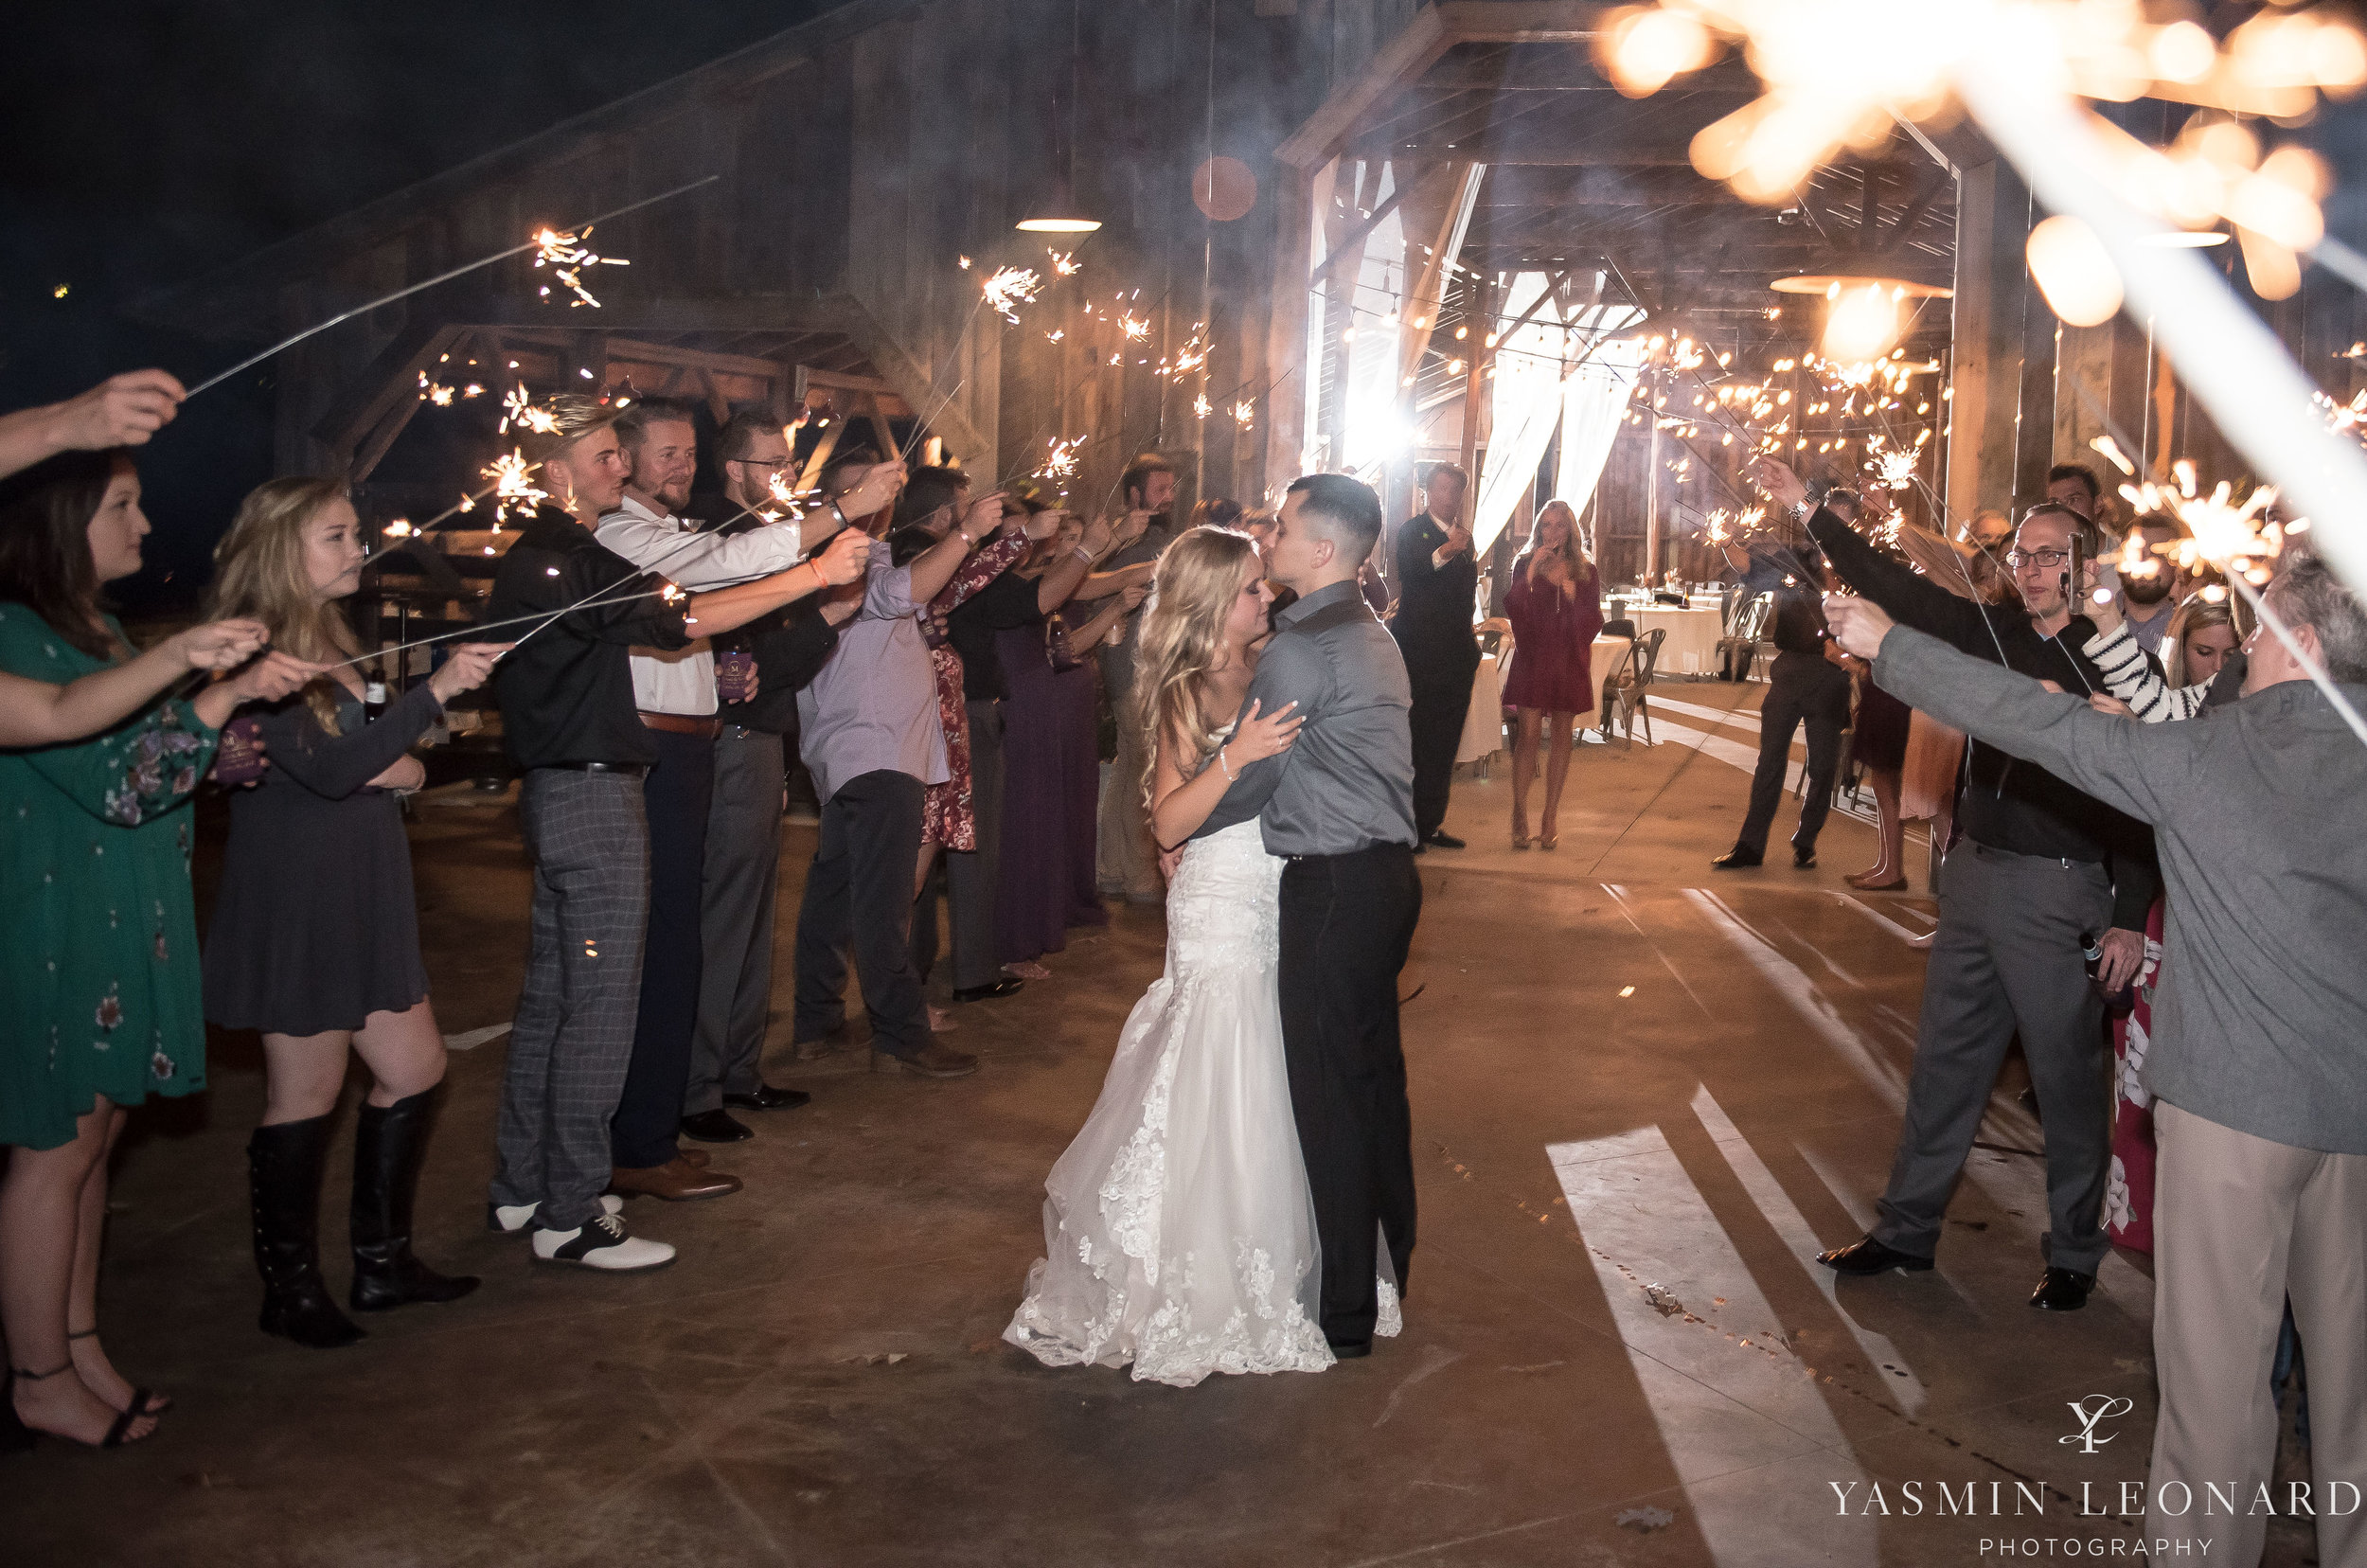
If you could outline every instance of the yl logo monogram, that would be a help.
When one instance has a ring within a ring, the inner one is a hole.
[[[2100,1446],[2114,1440],[2112,1436],[2098,1436],[2095,1430],[2101,1420],[2127,1415],[2133,1409],[2132,1401],[2126,1397],[2091,1396],[2081,1400],[2068,1404],[2080,1423],[2080,1432],[2059,1437],[2058,1444],[2080,1444],[2084,1454],[2093,1455]]]

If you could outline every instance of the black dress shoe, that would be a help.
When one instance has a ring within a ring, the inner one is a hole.
[[[722,1096],[723,1104],[730,1108],[752,1111],[763,1111],[798,1108],[810,1103],[810,1096],[808,1092],[759,1083],[757,1091],[744,1094],[727,1093]]]
[[[1920,1272],[1933,1269],[1933,1258],[1899,1252],[1869,1236],[1847,1246],[1820,1253],[1818,1260],[1841,1274],[1855,1276],[1871,1275],[1894,1270],[1901,1272]]]
[[[753,1131],[731,1115],[726,1110],[719,1109],[685,1115],[679,1122],[680,1135],[703,1143],[731,1143],[749,1140],[755,1136]]]
[[[1802,869],[1812,868],[1816,864],[1816,856],[1813,849],[1801,849],[1795,846],[1794,855],[1794,867]]]
[[[1009,977],[980,986],[954,989],[952,993],[953,1002],[968,1004],[985,1000],[1005,998],[1016,993],[1023,988],[1024,981],[1014,977]]]
[[[1348,1342],[1327,1341],[1327,1345],[1336,1360],[1343,1361],[1368,1357],[1372,1352],[1372,1343],[1370,1338]]]
[[[2029,1306],[2042,1310],[2068,1311],[2083,1308],[2095,1285],[2095,1275],[2057,1267],[2049,1267],[2029,1300]]]
[[[1466,847],[1466,842],[1440,829],[1434,829],[1421,841],[1424,846],[1445,849],[1461,849]]]
[[[1738,845],[1726,854],[1713,859],[1712,865],[1718,869],[1733,869],[1756,867],[1762,864],[1762,856]]]

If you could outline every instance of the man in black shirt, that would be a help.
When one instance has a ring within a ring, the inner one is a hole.
[[[514,1020],[497,1130],[499,1158],[488,1220],[501,1233],[532,1232],[536,1257],[620,1273],[661,1266],[673,1258],[671,1245],[631,1238],[603,1192],[613,1177],[608,1127],[619,1101],[634,1036],[649,896],[648,834],[641,778],[657,755],[637,708],[629,655],[634,646],[678,650],[861,571],[863,558],[847,552],[743,585],[686,597],[596,543],[590,526],[620,502],[628,471],[613,422],[621,410],[585,396],[559,395],[547,404],[555,428],[532,442],[542,483],[557,504],[540,507],[499,565],[488,615],[494,620],[548,612],[554,618],[525,629],[495,675],[507,749],[522,775],[518,812],[534,868],[530,953]]]
[[[2109,994],[2132,979],[2143,957],[2145,914],[2159,887],[2149,829],[2042,770],[1976,743],[1955,808],[1964,842],[1948,857],[1899,1148],[1873,1232],[1821,1257],[1841,1274],[1930,1269],[1951,1191],[1975,1136],[2009,1042],[2019,1032],[2043,1117],[2051,1227],[2042,1243],[2047,1268],[2030,1304],[2055,1311],[2083,1307],[2109,1244],[2100,1221],[2109,1161],[2109,1094],[2099,987]],[[1819,509],[1807,526],[1836,576],[1906,625],[2074,693],[2103,690],[2101,675],[2075,650],[2094,633],[2073,599],[2073,543],[2088,525],[2065,508],[2042,503],[2024,516],[2009,559],[2021,602],[1995,608],[1957,597],[1874,549],[1830,510]],[[1800,503],[1806,491],[1791,472],[1763,459],[1753,474],[1780,503]],[[2081,949],[2095,940],[2104,953],[2095,986],[2090,985]]]
[[[1414,807],[1419,846],[1460,849],[1465,842],[1442,831],[1459,741],[1466,721],[1480,653],[1472,623],[1478,577],[1471,532],[1462,514],[1468,476],[1454,464],[1433,466],[1424,484],[1426,509],[1400,526],[1395,549],[1397,611],[1389,626],[1404,659],[1414,699],[1410,718],[1415,770]]]
[[[1735,869],[1761,865],[1772,820],[1782,799],[1793,733],[1806,723],[1808,757],[1799,824],[1792,841],[1795,867],[1814,866],[1816,843],[1828,811],[1838,768],[1842,734],[1848,722],[1850,681],[1845,669],[1826,657],[1827,639],[1817,597],[1825,584],[1822,557],[1813,545],[1744,547],[1729,543],[1723,552],[1752,594],[1772,593],[1775,611],[1772,640],[1778,650],[1760,711],[1759,752],[1745,819],[1734,848],[1712,863],[1718,869]],[[1829,504],[1849,506],[1854,518],[1854,503],[1837,495]]]

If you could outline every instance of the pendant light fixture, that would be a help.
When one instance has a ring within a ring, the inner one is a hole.
[[[1081,0],[1073,0],[1071,76],[1066,169],[1056,176],[1050,194],[1031,206],[1014,227],[1023,233],[1084,234],[1097,231],[1102,225],[1101,221],[1087,214],[1074,197],[1077,139],[1077,113],[1081,73]],[[1056,137],[1055,163],[1059,162],[1059,104],[1055,100],[1052,116]]]

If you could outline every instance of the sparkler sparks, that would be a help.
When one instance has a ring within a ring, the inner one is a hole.
[[[1148,319],[1135,317],[1129,312],[1121,312],[1117,322],[1126,339],[1130,342],[1146,342],[1151,330]]]
[[[496,503],[494,519],[496,529],[513,509],[529,513],[547,497],[547,493],[533,484],[530,476],[540,465],[527,462],[521,451],[514,451],[499,457],[482,472],[484,477],[492,481]]]
[[[521,383],[510,390],[503,400],[504,416],[497,428],[499,434],[507,434],[514,423],[533,434],[549,435],[558,433],[557,417],[549,410],[536,406],[525,385]]]
[[[569,305],[599,307],[599,301],[581,284],[582,270],[595,265],[630,265],[626,258],[603,257],[587,248],[594,225],[587,224],[579,231],[543,228],[537,232],[534,268],[551,267],[559,284],[577,296]],[[552,294],[549,284],[539,288],[539,295],[546,298]]]
[[[1069,439],[1056,439],[1048,441],[1049,454],[1045,461],[1036,472],[1036,477],[1062,486],[1077,475],[1078,465],[1078,453],[1085,440],[1082,437]]]
[[[1255,403],[1249,401],[1238,401],[1234,403],[1232,413],[1237,426],[1243,429],[1251,428],[1255,420]]]
[[[2240,577],[2256,585],[2268,582],[2287,532],[2304,530],[2307,524],[2298,520],[2290,527],[2268,515],[2277,503],[2278,491],[2274,487],[2258,487],[2239,505],[2234,501],[2234,485],[2223,480],[2207,495],[2198,492],[2194,464],[2184,458],[2172,465],[2176,483],[2165,489],[2150,481],[2119,487],[2121,495],[2143,513],[2161,512],[2174,516],[2188,528],[2191,537],[2178,539],[2160,551],[2188,572],[2204,566]]]
[[[983,301],[1011,324],[1018,324],[1018,308],[1034,300],[1043,286],[1041,277],[1033,270],[1006,265],[982,280]]]
[[[1072,276],[1081,271],[1081,264],[1073,260],[1073,254],[1047,249],[1055,277]]]

